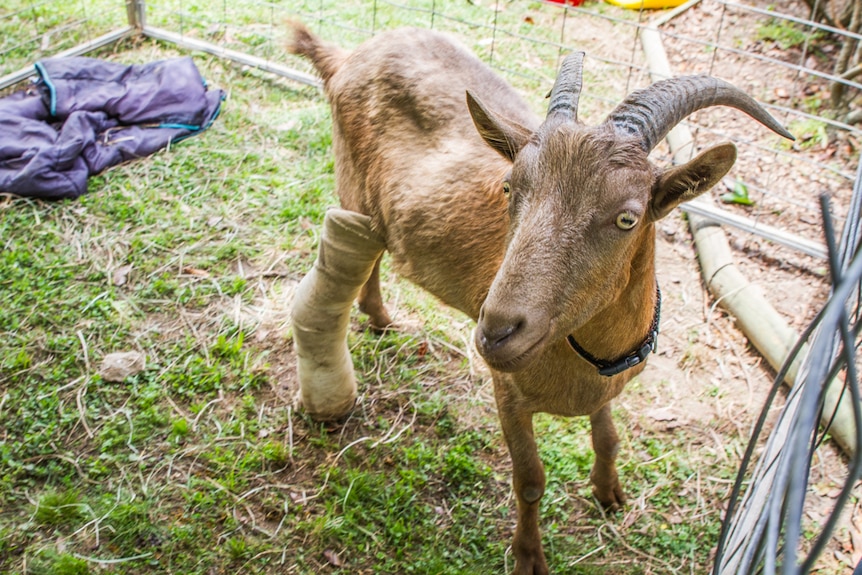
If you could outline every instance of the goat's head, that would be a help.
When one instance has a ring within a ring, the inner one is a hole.
[[[707,191],[727,173],[736,159],[736,147],[729,142],[710,148],[687,163],[661,171],[646,158],[653,148],[674,126],[691,113],[708,106],[725,105],[742,110],[777,133],[792,139],[791,135],[749,96],[722,80],[701,76],[680,77],[659,82],[631,94],[599,126],[589,127],[578,122],[577,113],[583,57],[583,52],[570,55],[564,62],[551,94],[547,118],[535,133],[492,112],[468,92],[467,103],[477,129],[489,145],[512,162],[511,170],[499,186],[509,199],[510,228],[508,249],[480,313],[476,342],[481,353],[492,367],[503,371],[518,371],[535,359],[547,343],[566,337],[619,297],[637,270],[638,258],[653,258],[653,224],[681,203]]]

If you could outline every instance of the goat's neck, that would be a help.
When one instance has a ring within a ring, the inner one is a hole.
[[[649,224],[649,229],[643,231],[644,236],[634,255],[628,282],[620,291],[618,297],[572,334],[578,343],[595,357],[606,360],[613,360],[630,353],[641,345],[647,335],[655,313],[656,293],[655,260],[655,229],[653,224]]]

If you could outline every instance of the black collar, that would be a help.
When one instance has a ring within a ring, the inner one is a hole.
[[[612,376],[620,373],[643,362],[650,353],[656,351],[659,328],[661,304],[661,292],[656,284],[656,300],[653,319],[647,336],[635,351],[614,361],[603,360],[596,358],[579,345],[570,333],[567,337],[567,341],[574,351],[584,359],[598,369],[599,374],[605,376]]]

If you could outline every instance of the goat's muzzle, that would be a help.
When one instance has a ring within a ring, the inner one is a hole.
[[[524,315],[516,313],[512,314],[495,312],[486,304],[481,309],[475,334],[475,343],[478,350],[490,367],[499,371],[510,372],[520,371],[533,360],[541,349],[548,334],[548,322],[534,319],[530,320]]]

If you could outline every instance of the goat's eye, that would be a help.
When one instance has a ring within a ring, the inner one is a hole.
[[[510,194],[511,190],[511,186],[509,182],[508,181],[504,181],[502,187],[504,195],[508,197]]]
[[[636,226],[638,222],[638,217],[634,213],[626,211],[619,214],[616,219],[616,226],[622,230],[630,230]]]

